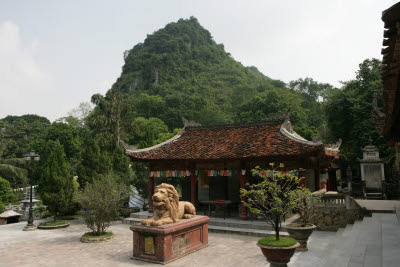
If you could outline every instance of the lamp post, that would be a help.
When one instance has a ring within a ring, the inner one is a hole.
[[[34,164],[38,162],[40,158],[39,154],[36,154],[34,150],[31,150],[31,152],[23,156],[28,167],[28,172],[30,180],[30,200],[29,207],[28,224],[25,226],[24,231],[29,231],[34,230],[37,228],[36,227],[33,223],[34,219],[33,218],[33,208],[32,204],[33,186],[33,168]]]

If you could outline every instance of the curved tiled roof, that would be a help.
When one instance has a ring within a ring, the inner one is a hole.
[[[293,138],[281,131],[282,120],[260,123],[236,125],[202,126],[184,128],[177,136],[159,145],[150,148],[135,150],[127,150],[127,154],[134,160],[201,160],[232,159],[289,156],[295,156],[307,154],[324,154],[328,156],[335,156],[338,152],[338,150],[325,149],[324,145],[320,143],[313,143],[304,139],[300,139],[294,135]]]

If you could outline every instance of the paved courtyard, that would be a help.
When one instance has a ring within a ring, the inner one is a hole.
[[[111,230],[117,235],[116,239],[106,243],[82,243],[78,240],[87,229],[82,223],[74,222],[70,227],[56,230],[38,230],[31,232],[22,232],[25,223],[20,223],[0,226],[0,266],[134,266],[160,266],[130,259],[132,252],[132,233],[129,229],[129,225],[117,223],[111,226]],[[395,267],[400,266],[400,226],[395,214],[374,214],[372,216],[347,227],[336,232],[329,232],[315,231],[309,241],[310,252],[296,252],[289,265],[289,267],[306,267]],[[166,266],[244,266],[248,267],[268,265],[256,244],[258,237],[225,234],[209,233],[209,246],[192,254],[172,262]]]
[[[67,228],[54,230],[38,230],[30,232],[21,231],[27,222],[0,226],[0,266],[130,266],[134,265],[145,266],[162,266],[129,259],[132,255],[132,233],[129,229],[129,225],[123,224],[113,224],[110,229],[116,234],[117,239],[104,243],[83,243],[79,241],[82,234],[89,230],[82,224],[74,224]],[[255,243],[259,238],[255,237],[209,233],[209,246],[197,252],[172,262],[167,266],[266,266],[266,260]]]

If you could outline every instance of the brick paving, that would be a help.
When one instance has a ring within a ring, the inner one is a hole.
[[[83,233],[89,231],[84,224],[76,223],[67,228],[54,230],[38,230],[30,232],[21,231],[27,222],[0,226],[0,266],[130,266],[134,265],[145,266],[161,266],[131,259],[133,246],[132,241],[132,233],[129,229],[129,225],[117,223],[111,226],[110,230],[116,234],[116,239],[105,243],[83,243],[79,240]],[[266,266],[267,262],[256,244],[258,237],[209,233],[209,246],[194,253],[172,262],[167,266]]]

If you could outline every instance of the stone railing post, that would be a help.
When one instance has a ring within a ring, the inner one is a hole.
[[[345,199],[345,203],[346,209],[350,209],[350,191],[347,187],[343,189],[343,194]]]

